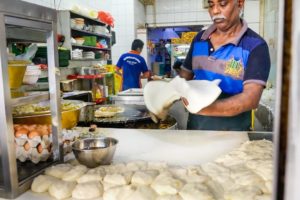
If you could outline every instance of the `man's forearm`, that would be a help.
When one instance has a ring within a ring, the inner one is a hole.
[[[263,86],[251,85],[250,83],[249,85],[244,87],[244,92],[242,92],[242,93],[225,99],[221,99],[214,102],[214,103],[198,112],[197,114],[208,116],[234,116],[246,111],[257,108],[263,90]]]

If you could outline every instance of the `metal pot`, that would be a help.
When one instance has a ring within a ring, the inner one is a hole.
[[[76,79],[74,79],[70,80],[60,81],[60,87],[63,92],[70,92],[74,91],[75,87]]]
[[[94,118],[94,114],[95,108],[94,108],[96,104],[97,103],[91,102],[86,102],[85,105],[87,105],[83,108],[82,108],[80,113],[79,120],[81,122],[90,123],[88,122],[93,122]]]

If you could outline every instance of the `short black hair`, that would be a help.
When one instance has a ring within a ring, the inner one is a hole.
[[[132,43],[131,50],[137,50],[138,48],[142,49],[144,45],[144,42],[143,41],[139,39],[135,39]]]

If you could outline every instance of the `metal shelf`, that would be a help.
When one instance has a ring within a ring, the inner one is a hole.
[[[90,35],[95,36],[104,37],[108,39],[112,38],[111,37],[110,35],[100,34],[92,32],[79,29],[73,28],[70,29],[73,31],[74,31],[86,34],[86,35]]]
[[[110,51],[110,49],[105,48],[101,48],[90,46],[86,46],[82,45],[72,44],[72,47],[74,47],[86,49],[99,50]]]
[[[24,96],[12,99],[12,106],[22,105],[30,103],[34,103],[42,101],[49,100],[50,98],[49,92],[28,92],[24,94]]]
[[[72,59],[69,61],[101,61],[105,59],[103,59]]]
[[[73,11],[70,11],[71,15],[71,19],[73,17],[78,17],[88,19],[88,21],[90,21],[98,23],[102,25],[106,25],[109,26],[109,25],[97,19],[94,19],[88,16],[84,15],[81,14]]]

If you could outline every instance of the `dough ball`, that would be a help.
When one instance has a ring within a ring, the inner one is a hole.
[[[178,195],[161,195],[163,196],[159,196],[155,199],[158,200],[184,200]]]
[[[159,195],[174,195],[178,193],[183,186],[183,182],[179,180],[165,174],[159,174],[161,175],[157,176],[153,183],[152,182],[151,186]]]
[[[79,199],[91,199],[96,198],[102,196],[103,192],[103,188],[100,182],[88,182],[86,183],[81,183],[77,185],[76,186],[72,193],[72,198]]]
[[[76,182],[69,182],[63,181],[59,181],[54,184],[52,184],[49,188],[49,194],[55,198],[58,199],[64,199],[72,196],[72,192],[76,185]]]
[[[232,188],[228,191],[225,191],[224,198],[224,200],[251,200],[255,199],[255,197],[262,194],[262,192],[259,187],[253,186],[237,186]]]
[[[132,193],[126,198],[123,200],[155,200],[157,196],[157,195],[153,189],[147,186],[138,186],[134,192]]]
[[[103,200],[126,200],[136,189],[136,188],[130,185],[126,185],[128,186],[120,186],[112,188],[104,192],[103,196]]]
[[[133,174],[132,178],[131,183],[135,185],[150,185],[158,175],[159,173],[159,171],[155,170],[144,170],[142,171],[137,171]]]
[[[68,164],[57,164],[59,165],[52,166],[48,168],[45,170],[45,174],[51,176],[61,179],[65,173],[66,173],[72,169],[72,165]]]
[[[193,183],[188,183],[190,184],[186,184],[179,193],[179,194],[183,199],[184,200],[200,200],[198,199],[205,200],[214,200],[214,196],[212,194],[209,190],[208,187],[203,184]]]
[[[62,180],[67,181],[75,181],[80,177],[87,172],[87,167],[83,165],[80,165],[76,166],[62,176]]]
[[[56,178],[51,176],[45,175],[40,175],[34,179],[32,185],[31,184],[31,189],[33,192],[40,193],[47,192],[50,186],[56,182],[60,180]]]
[[[104,177],[103,181],[106,183],[112,184],[115,185],[126,185],[130,183],[131,182],[131,178],[133,173],[131,172],[125,172],[127,173],[113,174],[108,174]]]
[[[94,168],[96,169],[91,169],[87,171],[87,173],[78,178],[77,181],[78,183],[82,183],[96,181],[102,181],[104,176],[106,175],[105,170],[100,168]]]
[[[128,170],[133,171],[142,170],[146,170],[148,166],[147,162],[143,161],[136,161],[132,162],[127,163],[127,165],[126,166]]]

